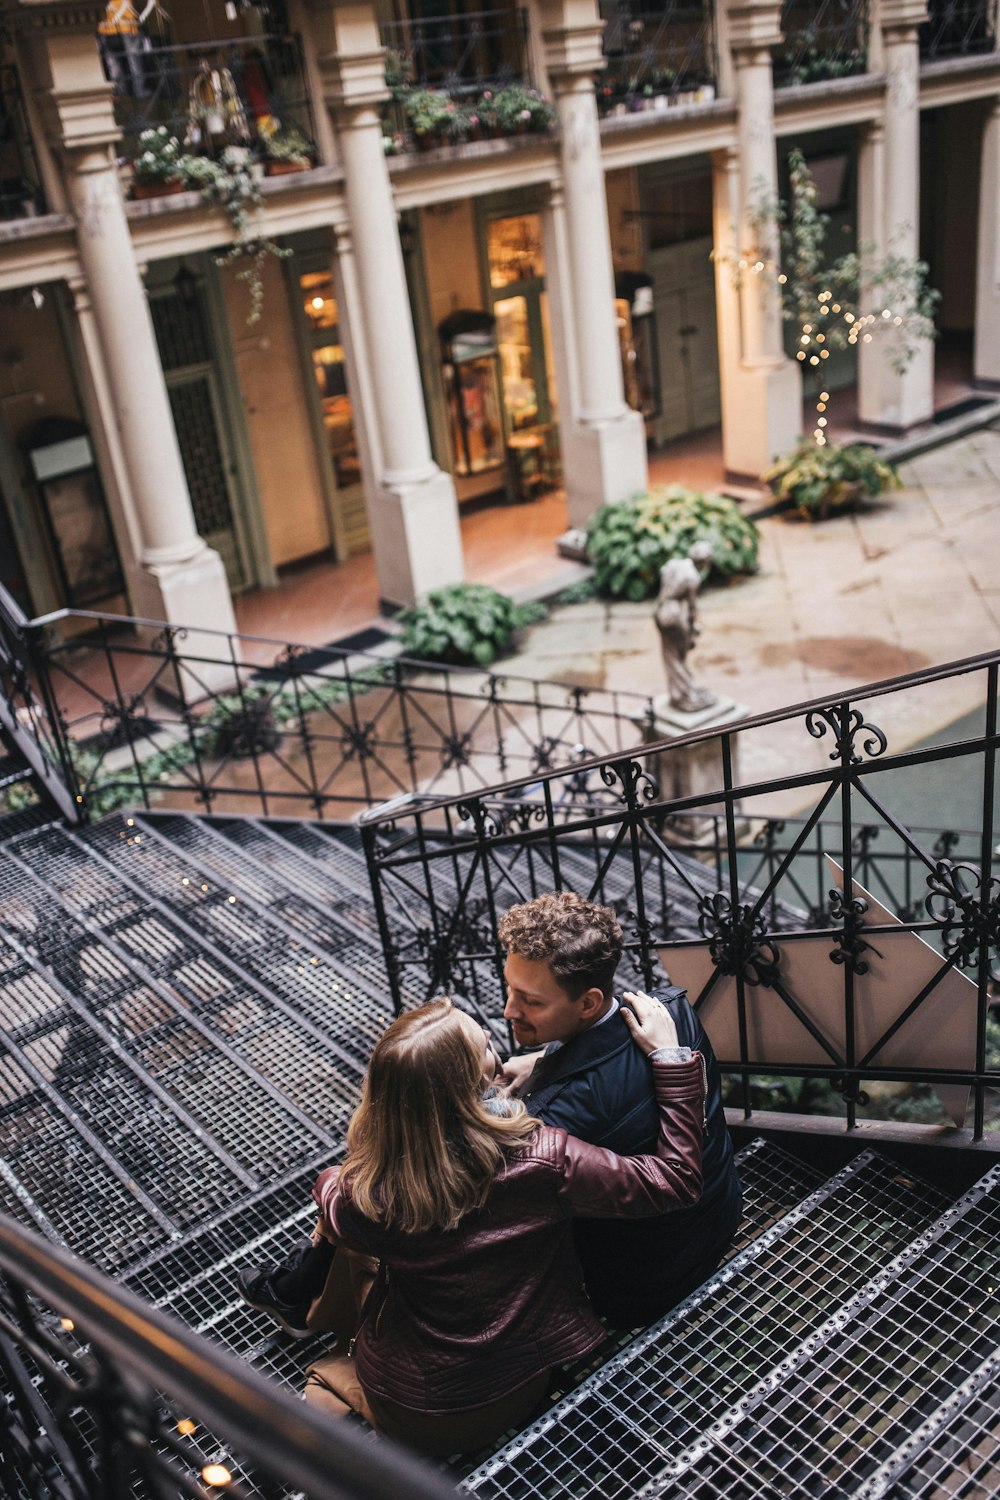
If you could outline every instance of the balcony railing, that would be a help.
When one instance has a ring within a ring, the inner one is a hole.
[[[364,837],[394,1000],[406,975],[429,973],[438,990],[457,989],[495,1017],[504,961],[494,933],[505,908],[546,891],[566,889],[616,907],[626,936],[626,956],[644,989],[663,982],[661,964],[703,1014],[723,1070],[739,1075],[746,1110],[756,1075],[827,1079],[841,1096],[852,1128],[872,1080],[940,1089],[954,1120],[971,1094],[968,1124],[977,1140],[1000,1119],[1000,1082],[990,1010],[1000,955],[1000,888],[995,854],[1000,826],[998,691],[1000,652],[863,688],[837,701],[818,700],[649,750],[646,760],[613,756],[575,771],[599,775],[610,796],[606,807],[566,814],[566,771],[547,771],[535,781],[386,811],[365,821]],[[980,824],[965,835],[922,829],[910,815],[945,778],[977,788]],[[915,702],[939,706],[957,680],[982,704],[972,725],[962,719],[925,747],[904,748]],[[670,783],[677,757],[697,751],[701,790],[661,798],[656,776]],[[776,742],[796,751],[782,776],[767,775],[768,758]],[[795,824],[775,822],[775,805],[792,797],[803,812]]]
[[[930,0],[928,21],[920,28],[920,54],[923,61],[930,62],[947,58],[987,53],[996,50],[996,13],[994,0]]]
[[[598,99],[602,113],[622,113],[665,108],[671,104],[704,102],[715,97],[716,66],[711,23],[711,7],[705,0],[600,0],[600,11],[605,24],[603,44],[607,68],[598,80]]]
[[[310,140],[315,135],[299,37],[290,33],[186,45],[160,45],[139,37],[98,37],[106,75],[113,86],[116,118],[123,131],[123,152],[133,157],[138,137],[144,129],[162,126],[197,150],[201,142],[195,134],[199,118],[204,119],[212,95],[218,95],[219,133],[229,143],[252,143],[266,118],[285,128],[294,127]],[[121,44],[142,43],[127,51]]]
[[[776,53],[774,61],[775,85],[782,86],[810,83],[854,75],[866,71],[869,30],[869,0],[784,0],[781,22],[784,44]]]
[[[386,78],[391,88],[435,88],[454,97],[471,96],[490,88],[514,82],[531,83],[527,14],[521,7],[507,7],[464,13],[459,17],[442,16],[382,22],[382,41],[387,50]]]
[[[127,804],[161,803],[193,809],[340,818],[405,794],[442,795],[482,789],[510,775],[528,775],[638,745],[653,711],[648,697],[473,671],[457,672],[402,658],[392,659],[330,647],[314,649],[251,637],[199,630],[193,642],[181,628],[66,610],[39,622],[27,622],[0,588],[0,717],[62,813],[75,821]],[[605,794],[570,776],[567,794],[588,804]]]
[[[0,219],[32,217],[46,211],[41,182],[25,114],[20,82],[16,67],[11,63],[0,60]]]

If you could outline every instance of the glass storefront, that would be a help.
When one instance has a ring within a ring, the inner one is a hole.
[[[326,269],[304,273],[298,278],[311,334],[310,342],[313,367],[322,407],[324,429],[338,490],[360,483],[361,471],[351,399],[348,389],[344,352],[338,325],[338,310],[333,288],[332,273]]]

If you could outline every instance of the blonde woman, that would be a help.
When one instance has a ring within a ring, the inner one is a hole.
[[[445,998],[397,1017],[374,1048],[360,1103],[349,1126],[345,1164],[322,1172],[314,1188],[323,1234],[332,1246],[378,1260],[378,1274],[356,1335],[346,1348],[312,1367],[306,1398],[338,1414],[356,1410],[378,1429],[427,1453],[440,1455],[477,1448],[529,1417],[545,1397],[551,1368],[595,1349],[605,1334],[584,1293],[570,1226],[573,1216],[653,1216],[695,1202],[700,1193],[705,1078],[699,1055],[677,1048],[676,1028],[666,1008],[646,995],[628,995],[624,1015],[635,1043],[652,1061],[661,1126],[656,1156],[621,1157],[537,1122],[521,1101],[504,1098],[493,1089],[495,1065],[488,1033]],[[253,1305],[276,1310],[261,1293]],[[272,1271],[269,1284],[287,1285]]]

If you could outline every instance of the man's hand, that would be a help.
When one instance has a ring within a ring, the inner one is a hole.
[[[624,992],[623,999],[627,1003],[622,1006],[622,1014],[635,1043],[646,1056],[663,1047],[675,1047],[679,1045],[677,1029],[674,1020],[664,1005],[655,999],[641,992]]]
[[[532,1053],[509,1057],[501,1066],[501,1071],[497,1081],[506,1087],[515,1094],[522,1088],[533,1069],[538,1059],[542,1054],[537,1051]]]

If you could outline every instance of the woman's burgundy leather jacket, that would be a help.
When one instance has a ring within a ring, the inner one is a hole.
[[[573,1247],[571,1217],[652,1216],[695,1202],[701,1192],[701,1155],[704,1112],[704,1068],[697,1053],[689,1063],[654,1063],[654,1081],[661,1114],[657,1156],[621,1157],[548,1126],[539,1127],[526,1148],[510,1155],[482,1209],[466,1215],[455,1230],[406,1235],[366,1218],[352,1204],[349,1188],[338,1187],[338,1167],[321,1172],[313,1191],[330,1239],[379,1258],[382,1268],[354,1347],[357,1373],[366,1392],[417,1411],[445,1413],[483,1405],[509,1393],[554,1365],[582,1356],[599,1343],[605,1334],[583,1291],[582,1275]]]

